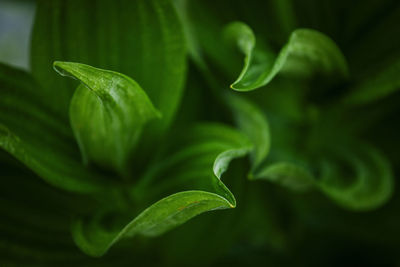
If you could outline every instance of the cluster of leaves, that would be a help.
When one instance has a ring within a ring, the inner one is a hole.
[[[154,263],[156,251],[162,262],[200,258],[206,263],[221,254],[242,236],[256,247],[269,246],[270,251],[283,250],[298,240],[296,228],[330,219],[338,214],[373,210],[385,204],[393,193],[397,146],[391,142],[397,126],[386,122],[398,111],[400,79],[400,38],[392,37],[399,25],[400,5],[395,1],[354,1],[348,11],[330,1],[310,1],[306,4],[288,0],[264,1],[205,1],[165,0],[75,1],[38,1],[32,39],[30,73],[0,64],[0,146],[7,153],[1,154],[2,177],[1,198],[2,219],[0,228],[6,235],[0,239],[1,264],[55,264],[104,265],[131,262],[133,253]],[[202,214],[209,211],[235,208],[237,197],[239,207],[227,215]],[[290,227],[281,225],[284,209],[291,211]],[[208,248],[199,256],[193,256],[195,247]],[[362,6],[364,14],[353,17],[352,11]],[[325,209],[331,211],[321,219],[316,214]],[[163,237],[157,237],[178,226],[177,230]],[[87,256],[102,257],[110,250],[99,262]],[[378,22],[371,27],[371,17]],[[75,81],[60,76],[73,77]]]

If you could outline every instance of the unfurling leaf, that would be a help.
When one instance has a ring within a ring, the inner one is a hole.
[[[70,106],[70,119],[71,125],[81,150],[85,162],[92,162],[104,167],[112,168],[119,171],[123,171],[127,160],[134,147],[139,139],[143,127],[147,122],[160,116],[160,114],[154,107],[147,95],[137,83],[128,77],[119,73],[95,68],[84,64],[65,62],[55,62],[54,67],[61,75],[68,76],[78,79],[82,83],[77,89],[73,96]]]
[[[284,162],[278,162],[267,166],[254,175],[254,179],[260,179],[267,180],[272,182],[299,192],[307,191],[311,189],[317,189],[338,204],[345,208],[356,211],[362,211],[371,210],[384,204],[391,197],[393,190],[393,174],[389,162],[378,150],[371,146],[353,141],[353,145],[343,146],[343,144],[334,149],[328,150],[323,154],[319,160],[319,168],[318,175],[313,175],[311,171],[304,167],[296,164]]]
[[[348,69],[346,61],[340,50],[330,38],[323,34],[317,31],[309,29],[298,29],[292,32],[288,42],[281,50],[278,55],[271,57],[271,53],[257,49],[255,43],[255,37],[252,31],[246,24],[239,22],[235,22],[225,27],[225,34],[237,45],[239,49],[245,56],[243,69],[236,81],[230,86],[237,91],[249,91],[254,90],[267,84],[281,71],[298,74],[302,73],[308,75],[315,73],[331,74],[344,78],[348,76]]]
[[[396,248],[400,242],[399,216],[395,216],[400,198],[394,194],[395,184],[394,174],[400,165],[397,118],[400,114],[400,37],[399,33],[400,0],[335,1],[243,0],[36,0],[35,13],[31,35],[30,62],[26,72],[0,63],[0,266],[188,266],[245,265],[314,266],[339,265],[345,255],[362,255],[351,259],[351,265],[395,265],[400,263]],[[25,7],[12,3],[6,9],[13,8],[3,22],[0,0],[0,62],[5,54],[9,58],[9,42],[2,44],[10,29],[8,21]],[[17,24],[28,24],[28,17]]]
[[[393,192],[394,184],[394,180],[391,166],[386,157],[379,151],[370,145],[353,142],[358,145],[345,147],[338,150],[333,157],[321,161],[321,174],[318,181],[318,185],[321,191],[343,207],[353,210],[361,211],[374,209],[382,205],[389,199]],[[348,147],[352,147],[351,151]]]
[[[76,221],[72,229],[75,242],[86,253],[93,256],[102,256],[115,243],[121,239],[137,235],[156,236],[182,224],[194,217],[205,212],[220,209],[234,208],[236,204],[235,197],[220,179],[233,159],[244,156],[252,150],[252,144],[245,136],[233,129],[219,124],[199,124],[179,134],[179,142],[167,145],[166,153],[145,173],[133,190],[132,195],[138,202],[153,203],[133,219],[134,214],[129,214],[128,218],[124,218],[125,223],[117,225],[114,230],[104,229],[101,224],[104,212],[100,211],[97,215],[87,220],[83,219]],[[152,199],[162,196],[161,200],[154,203]],[[177,192],[180,188],[184,191]]]

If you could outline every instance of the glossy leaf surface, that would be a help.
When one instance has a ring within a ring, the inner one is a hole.
[[[67,62],[55,62],[54,66],[57,72],[64,76],[68,76],[79,80],[81,84],[77,89],[71,101],[70,108],[70,122],[83,156],[85,162],[92,161],[100,166],[107,167],[122,171],[125,166],[129,156],[132,152],[141,135],[143,127],[147,122],[160,117],[159,113],[154,107],[150,100],[139,84],[123,74],[113,72],[99,69],[83,64]]]
[[[101,256],[115,243],[122,238],[131,237],[138,234],[146,236],[157,236],[173,228],[202,213],[213,210],[232,208],[236,207],[236,201],[233,195],[220,179],[233,159],[244,156],[251,151],[252,146],[245,136],[226,126],[215,124],[202,124],[186,130],[185,134],[181,136],[180,142],[169,147],[166,152],[149,170],[133,190],[133,198],[148,204],[155,197],[162,195],[167,196],[152,204],[133,219],[125,219],[126,224],[115,228],[121,228],[111,232],[101,227],[102,214],[89,220],[80,220],[75,223],[73,229],[74,240],[81,249],[92,256]],[[180,187],[183,191],[168,195],[170,191],[175,193]]]
[[[175,113],[182,94],[185,71],[185,45],[182,30],[175,11],[170,1],[166,0],[109,1],[105,0],[97,1],[94,5],[92,0],[57,0],[53,1],[38,1],[36,16],[32,37],[31,67],[33,75],[40,83],[48,96],[49,102],[63,114],[67,114],[69,103],[75,88],[74,84],[58,76],[51,68],[54,61],[62,61],[77,62],[122,73],[138,82],[152,101],[154,105],[163,115],[163,120],[157,123],[148,135],[158,135],[168,127]]]

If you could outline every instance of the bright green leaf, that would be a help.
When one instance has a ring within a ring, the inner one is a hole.
[[[244,24],[239,22],[235,22],[226,26],[225,33],[232,38],[241,51],[245,56],[243,69],[236,81],[230,86],[237,91],[250,91],[268,84],[280,71],[290,72],[296,74],[302,73],[309,74],[316,72],[326,74],[333,74],[343,78],[348,76],[348,70],[346,61],[340,50],[330,38],[317,31],[309,29],[299,29],[294,31],[291,35],[287,44],[281,50],[274,60],[265,52],[257,51],[255,47],[255,38],[250,28]]]
[[[251,151],[252,147],[250,142],[245,136],[226,126],[215,124],[202,124],[189,129],[180,134],[179,142],[168,147],[164,155],[160,156],[159,160],[154,164],[135,187],[133,191],[133,197],[145,203],[151,202],[150,198],[164,196],[161,200],[154,203],[132,220],[127,222],[121,229],[113,231],[108,230],[101,226],[102,215],[93,218],[89,221],[81,220],[75,223],[73,229],[74,240],[80,248],[88,254],[94,256],[101,256],[115,243],[122,238],[131,237],[138,234],[146,236],[154,236],[159,235],[173,228],[202,213],[213,210],[232,208],[236,207],[236,201],[233,195],[220,179],[222,175],[227,169],[230,162],[235,158],[244,156]],[[185,191],[175,193],[180,188]]]
[[[185,191],[167,197],[155,203],[141,213],[120,231],[115,233],[105,231],[98,226],[95,221],[91,221],[87,226],[83,221],[77,221],[73,226],[73,233],[76,244],[86,253],[92,256],[102,256],[111,246],[122,238],[131,237],[137,234],[148,236],[155,236],[160,234],[182,224],[197,215],[210,210],[232,208],[231,204],[225,199],[218,195],[202,191]]]
[[[160,116],[159,112],[155,109],[147,95],[137,83],[128,77],[122,74],[105,70],[98,69],[84,64],[65,62],[55,62],[54,66],[57,72],[64,76],[68,76],[79,80],[82,84],[77,89],[71,101],[70,108],[70,119],[72,128],[81,150],[83,157],[86,162],[91,161],[103,167],[107,167],[122,171],[125,167],[126,161],[134,148],[140,137],[143,127],[147,122]]]
[[[52,1],[38,1],[32,39],[31,65],[33,75],[40,83],[48,96],[46,100],[66,116],[75,85],[58,76],[51,68],[54,61],[78,62],[105,69],[123,73],[140,84],[152,101],[154,105],[163,115],[163,120],[156,123],[145,133],[150,143],[153,135],[160,136],[171,123],[180,101],[183,89],[186,65],[185,60],[186,52],[182,28],[173,6],[169,0],[124,0],[118,1],[98,0],[94,5],[92,0],[56,0]]]

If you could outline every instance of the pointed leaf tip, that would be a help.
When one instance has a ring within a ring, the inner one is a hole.
[[[84,64],[69,62],[54,62],[54,68],[61,75],[74,78],[78,80],[82,83],[75,92],[71,101],[70,108],[70,121],[76,138],[80,147],[85,162],[92,162],[104,167],[111,168],[121,172],[125,166],[127,159],[134,148],[140,137],[143,126],[149,121],[160,117],[160,113],[156,109],[142,88],[134,81],[128,77],[119,73],[92,67]]]

